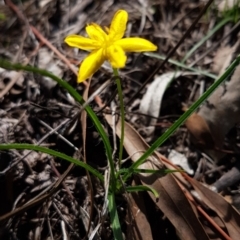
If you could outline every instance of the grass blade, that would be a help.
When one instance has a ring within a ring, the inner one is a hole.
[[[198,48],[206,41],[212,36],[223,26],[228,22],[234,20],[234,18],[232,16],[224,18],[220,23],[219,23],[210,31],[209,31],[207,35],[200,40],[202,41],[200,41],[196,44],[190,49],[182,60],[181,62],[184,63]]]
[[[115,200],[115,195],[113,193],[109,193],[108,198],[109,201],[108,206],[109,211],[110,215],[110,217],[112,225],[113,235],[114,235],[114,239],[119,240],[123,240],[123,234],[122,236],[121,226],[120,224],[118,215]]]
[[[85,103],[82,97],[72,86],[62,79],[45,70],[41,69],[31,66],[27,65],[25,66],[20,64],[16,64],[10,63],[10,62],[0,58],[0,67],[10,70],[23,70],[34,73],[42,75],[50,78],[55,81],[62,87],[78,102],[82,105]],[[110,142],[101,124],[101,123],[95,113],[91,108],[90,106],[86,106],[85,109],[88,115],[91,119],[93,122],[103,141],[106,150],[106,154],[110,163],[111,170],[113,170],[114,169],[112,157],[112,150]]]
[[[103,175],[95,169],[83,162],[73,158],[63,153],[47,148],[30,144],[0,144],[0,150],[19,149],[17,150],[25,149],[42,152],[42,153],[46,153],[53,156],[63,159],[83,168],[87,170],[97,177],[103,182],[104,180]]]
[[[202,104],[225,79],[233,72],[237,65],[239,65],[240,61],[240,55],[239,55],[228,68],[218,80],[214,82],[202,96],[195,102],[190,107],[180,118],[155,141],[150,147],[137,161],[133,163],[129,169],[129,173],[130,172],[134,171],[131,169],[137,168],[162,144],[179,128],[194,111]],[[126,173],[123,178],[125,182],[129,175]]]
[[[169,59],[168,62],[178,67],[194,72],[199,74],[200,75],[206,76],[211,78],[215,80],[218,77],[215,75],[202,70],[196,68],[190,67],[181,62],[176,61],[172,59]],[[162,60],[165,60],[166,57],[158,54],[149,52],[150,53],[144,53],[144,55],[155,58]]]
[[[152,192],[157,199],[159,198],[159,196],[158,192],[154,189],[148,186],[140,185],[136,185],[138,186],[131,186],[125,187],[126,191],[129,192],[134,192],[143,191],[147,191]]]

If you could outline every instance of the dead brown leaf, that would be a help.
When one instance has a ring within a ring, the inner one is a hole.
[[[186,197],[174,178],[171,174],[167,174],[167,175],[163,177],[159,177],[159,175],[153,174],[139,174],[139,177],[142,183],[143,184],[150,187],[155,189],[160,195],[160,200],[156,203],[156,199],[153,194],[149,193],[150,196],[155,203],[159,208],[167,217],[175,227],[181,239],[209,239],[203,227],[199,221],[194,211]],[[125,122],[124,146],[126,150],[131,157],[133,161],[136,161],[148,147],[148,146],[138,133],[127,123]],[[146,169],[164,169],[165,167],[161,164],[159,162],[157,155],[153,154],[147,161],[141,165],[141,168]],[[116,127],[116,132],[119,137],[121,133],[121,127],[119,122]],[[111,115],[105,115],[105,117],[111,127],[112,124],[112,119]]]
[[[198,147],[201,149],[203,147],[207,149],[208,149],[214,148],[214,141],[210,131],[209,127],[206,122],[201,116],[196,113],[194,113],[186,120],[185,125],[188,130],[190,134],[190,138],[192,142],[193,143]]]
[[[152,231],[151,232],[151,227],[146,216],[146,207],[144,202],[143,197],[141,192],[132,192],[134,193],[128,195],[129,205],[128,209],[129,209],[128,213],[129,217],[128,221],[129,221],[128,225],[128,229],[127,233],[128,233],[127,239],[144,240],[144,239],[153,240]],[[135,180],[132,185],[136,185]]]
[[[240,235],[240,216],[237,210],[222,197],[218,194],[212,191],[194,179],[190,178],[189,179],[189,183],[190,181],[192,185],[199,195],[204,203],[218,214],[218,215],[223,221],[229,233],[230,237],[234,240],[238,240]]]

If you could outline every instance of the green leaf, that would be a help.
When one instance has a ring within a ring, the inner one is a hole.
[[[20,64],[16,64],[10,63],[10,62],[0,58],[0,67],[11,70],[23,70],[34,73],[51,78],[55,81],[62,87],[78,102],[82,105],[86,102],[84,100],[82,97],[72,86],[62,79],[45,70],[41,69],[31,66],[27,65],[25,66]],[[85,108],[85,109],[89,117],[90,117],[96,128],[101,137],[105,147],[108,160],[110,164],[111,171],[113,175],[113,186],[115,183],[115,178],[114,173],[115,173],[114,169],[114,165],[112,157],[112,150],[110,142],[101,124],[101,123],[95,113],[88,104]]]
[[[163,169],[159,170],[151,169],[144,169],[136,168],[131,170],[132,171],[131,174],[145,173],[154,174],[160,174],[164,176],[165,175],[170,173],[179,172],[184,172],[184,170],[179,170]],[[123,168],[118,171],[117,176],[124,173],[128,173],[130,172],[129,168]]]
[[[168,62],[174,65],[187,70],[197,73],[197,74],[209,77],[215,80],[218,77],[215,75],[202,70],[196,68],[190,67],[181,62],[176,61],[172,59],[168,59]],[[165,60],[166,57],[155,53],[147,52],[148,53],[144,53],[144,55],[155,58],[162,60]]]
[[[98,172],[98,171],[87,164],[83,162],[73,158],[67,155],[60,152],[54,151],[54,150],[39,146],[37,146],[30,144],[0,144],[0,150],[18,149],[18,150],[22,149],[26,149],[46,153],[53,156],[58,157],[65,160],[75,164],[76,165],[82,167],[90,172],[98,178],[103,182],[104,180],[104,178],[102,174]]]
[[[108,207],[110,215],[111,222],[114,238],[114,239],[119,240],[123,240],[123,234],[122,236],[121,226],[120,224],[118,215],[115,201],[115,197],[113,193],[110,192],[108,196],[108,202],[109,200]]]
[[[148,186],[140,185],[136,185],[138,186],[131,186],[125,187],[125,190],[128,192],[132,192],[145,191],[149,191],[153,193],[156,198],[156,201],[158,201],[159,196],[158,192],[154,189]]]
[[[190,106],[190,107],[178,120],[174,122],[172,126],[163,133],[150,147],[137,161],[133,163],[129,169],[130,173],[139,166],[162,144],[179,128],[194,111],[205,101],[206,101],[209,96],[214,92],[227,77],[229,77],[236,67],[240,62],[240,54],[226,70],[220,78],[214,82],[200,98]],[[123,181],[125,182],[129,176],[128,172],[123,177]]]

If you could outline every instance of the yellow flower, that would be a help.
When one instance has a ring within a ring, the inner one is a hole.
[[[91,51],[91,52],[83,61],[80,66],[78,77],[78,82],[82,82],[88,78],[96,72],[101,66],[105,60],[109,61],[113,68],[122,68],[125,66],[127,58],[124,52],[134,52],[153,51],[157,50],[157,46],[156,46],[149,41],[142,38],[135,37],[127,38],[123,38],[126,29],[126,25],[128,20],[128,13],[124,10],[118,10],[115,14],[111,23],[110,28],[105,28],[105,32],[97,23],[91,23],[86,27],[86,31],[89,37],[90,38],[86,38],[78,35],[70,35],[65,38],[65,42],[70,46],[79,48],[84,50]]]

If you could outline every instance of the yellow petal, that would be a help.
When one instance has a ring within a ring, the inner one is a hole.
[[[136,52],[151,51],[155,51],[157,50],[157,46],[152,43],[151,42],[147,40],[142,38],[133,37],[131,38],[127,38],[121,39],[115,42],[115,44],[121,46],[124,51],[129,52]]]
[[[126,29],[126,25],[128,20],[128,13],[124,10],[118,10],[115,14],[112,20],[111,25],[109,31],[109,38],[113,41],[115,41],[121,39],[124,35]]]
[[[103,42],[105,39],[106,41],[107,35],[103,30],[98,24],[93,23],[91,24],[86,27],[86,31],[89,37],[94,40],[101,42]]]
[[[123,50],[120,46],[115,45],[111,45],[111,46],[107,48],[106,53],[106,57],[108,61],[109,61],[113,68],[123,68],[125,65],[127,58],[124,51]]]
[[[103,53],[103,49],[99,49],[92,52],[84,59],[80,66],[79,72],[78,75],[78,81],[79,83],[82,82],[94,74],[101,66],[105,60],[104,54]]]
[[[79,48],[85,50],[94,50],[99,48],[100,47],[100,43],[98,41],[87,38],[77,35],[70,35],[66,37],[64,41],[70,46],[73,47]]]

